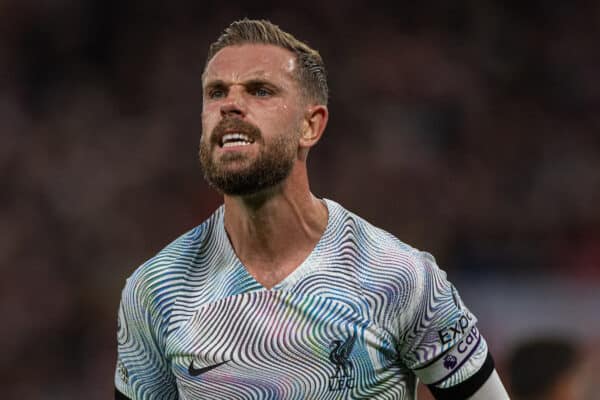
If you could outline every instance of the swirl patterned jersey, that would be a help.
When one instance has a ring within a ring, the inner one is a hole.
[[[118,320],[118,357],[115,379],[116,390],[133,399],[414,399],[418,380],[441,388],[456,385],[473,375],[483,365],[488,347],[476,328],[476,319],[464,305],[455,289],[430,254],[416,250],[350,212],[331,200],[326,200],[329,216],[327,228],[311,254],[292,274],[271,289],[264,288],[246,270],[234,253],[224,228],[222,206],[203,223],[180,237],[136,270],[128,280],[122,294]]]

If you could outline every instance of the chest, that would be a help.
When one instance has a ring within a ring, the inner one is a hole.
[[[265,290],[229,297],[203,306],[168,338],[167,353],[182,398],[282,399],[375,398],[379,397],[403,399],[414,390],[415,378],[398,360],[393,339],[384,328],[378,326],[348,304],[319,296],[297,296],[289,293]]]

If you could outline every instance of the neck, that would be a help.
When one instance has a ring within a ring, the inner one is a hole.
[[[295,176],[293,171],[291,175],[279,185],[266,191],[249,196],[225,196],[225,227],[235,252],[246,268],[260,283],[267,287],[272,287],[292,272],[311,252],[326,228],[328,216],[326,206],[309,191],[308,180],[300,176]]]

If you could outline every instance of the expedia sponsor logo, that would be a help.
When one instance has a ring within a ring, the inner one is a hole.
[[[459,338],[463,337],[467,329],[473,320],[473,316],[469,313],[467,313],[459,318],[453,325],[440,330],[438,332],[439,337],[442,344],[447,344],[452,342]]]
[[[443,362],[443,366],[448,370],[453,370],[463,360],[470,356],[470,353],[473,349],[479,342],[480,334],[476,327],[474,325],[470,330],[467,336],[459,342],[455,349],[449,354],[444,357]]]
[[[467,337],[460,342],[459,343],[457,347],[458,352],[462,354],[466,352],[470,349],[473,344],[477,342],[480,336],[479,332],[475,326],[473,326],[470,331]]]
[[[442,356],[435,361],[429,364],[425,368],[416,369],[415,372],[422,381],[427,384],[433,384],[440,382],[456,372],[474,353],[479,348],[482,343],[485,347],[485,341],[478,330],[474,325],[465,329],[465,333],[462,337],[458,338],[456,343]]]

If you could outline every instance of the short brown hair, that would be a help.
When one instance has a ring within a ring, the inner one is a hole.
[[[226,47],[250,43],[274,45],[289,50],[296,55],[298,66],[296,74],[296,78],[307,98],[320,104],[326,105],[328,98],[328,89],[325,66],[319,52],[313,49],[290,34],[282,30],[276,25],[266,20],[252,20],[246,19],[235,21],[229,25],[218,39],[210,45],[205,68],[218,51]]]

